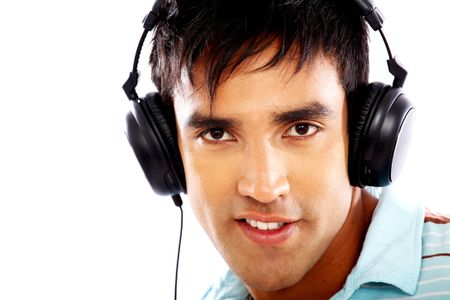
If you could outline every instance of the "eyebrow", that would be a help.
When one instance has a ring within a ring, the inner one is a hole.
[[[219,117],[206,116],[202,115],[198,112],[194,112],[188,119],[186,123],[188,127],[195,128],[234,128],[238,127],[241,123],[235,119]]]
[[[335,113],[324,105],[316,101],[315,101],[300,108],[278,113],[273,113],[273,122],[279,124],[284,124],[300,120],[324,119],[332,117]]]
[[[273,113],[273,122],[279,124],[284,124],[300,120],[323,119],[331,117],[334,113],[324,105],[318,102],[313,102],[300,108],[277,113]],[[235,119],[222,117],[205,116],[198,112],[194,112],[188,119],[186,123],[187,127],[196,128],[236,128],[240,126],[241,122]]]

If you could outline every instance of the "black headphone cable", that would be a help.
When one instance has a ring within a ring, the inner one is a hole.
[[[176,206],[180,208],[180,229],[178,247],[176,263],[175,277],[174,296],[174,300],[177,300],[177,295],[178,275],[179,264],[181,245],[183,229],[183,217],[182,200],[179,194],[177,194],[172,196],[172,198]]]

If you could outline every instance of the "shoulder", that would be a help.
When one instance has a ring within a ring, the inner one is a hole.
[[[447,224],[450,223],[450,215],[448,215],[440,213],[436,213],[427,208],[425,210],[425,223],[443,224]]]
[[[392,232],[397,232],[396,241],[392,240],[388,243],[383,242],[383,237],[379,236],[378,240],[389,246],[371,267],[378,265],[381,270],[378,274],[378,280],[374,279],[366,281],[357,289],[350,299],[400,299],[417,298],[450,299],[450,216],[433,212],[422,207],[414,222],[408,221],[405,215],[395,215],[400,222],[388,224]],[[395,259],[385,259],[385,255],[389,257],[392,253],[396,254]],[[412,225],[417,223],[418,230]],[[404,223],[407,226],[399,226]],[[410,260],[404,258],[410,256]]]
[[[423,230],[422,237],[422,258],[425,259],[435,256],[450,256],[450,216],[433,212],[428,209],[426,209],[425,213]]]
[[[448,256],[450,261],[450,216],[448,215],[433,212],[426,208],[424,220],[424,224],[422,236],[422,259],[427,259],[438,256]]]
[[[450,297],[450,215],[435,213],[427,209],[425,212],[424,224],[422,236],[422,261],[420,275],[418,283],[418,293],[421,292],[426,294],[428,292],[438,293],[442,296]]]

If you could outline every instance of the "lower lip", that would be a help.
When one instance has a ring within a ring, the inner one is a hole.
[[[279,228],[275,230],[261,230],[257,228],[251,226],[246,222],[238,221],[239,226],[247,237],[252,241],[259,245],[264,246],[279,246],[288,239],[292,232],[295,227],[295,223],[288,223]]]

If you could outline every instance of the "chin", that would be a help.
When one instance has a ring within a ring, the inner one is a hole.
[[[279,291],[292,286],[299,281],[290,280],[286,280],[277,278],[277,280],[261,280],[261,278],[258,279],[258,280],[251,283],[246,283],[247,286],[260,291],[267,292],[274,292]]]
[[[293,274],[288,274],[286,269],[284,274],[280,272],[264,272],[257,274],[249,274],[246,276],[240,277],[246,285],[251,288],[266,292],[272,292],[279,291],[286,288],[290,287],[294,285],[302,279],[304,274],[303,275]]]

